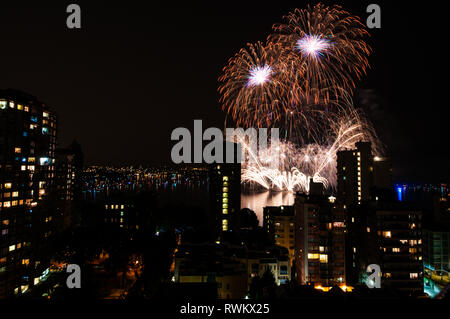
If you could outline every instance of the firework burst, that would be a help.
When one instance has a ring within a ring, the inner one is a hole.
[[[317,102],[328,101],[331,95],[338,99],[341,90],[351,93],[355,86],[354,78],[359,79],[365,74],[369,66],[368,59],[371,50],[364,40],[369,34],[359,18],[350,14],[339,6],[328,7],[322,4],[318,4],[313,7],[309,6],[305,9],[297,9],[285,16],[284,23],[273,25],[274,33],[269,36],[270,41],[281,44],[285,49],[297,57],[297,67],[293,70],[295,79],[300,82],[298,86],[299,95],[296,103],[302,103],[302,96],[311,89],[316,90],[312,94]],[[298,74],[297,70],[302,70]]]
[[[287,64],[286,60],[280,57],[282,50],[280,45],[272,44],[266,45],[260,42],[253,44],[249,44],[231,59],[228,64],[223,70],[223,74],[219,79],[220,84],[219,91],[221,95],[220,101],[224,110],[232,117],[237,126],[241,125],[245,127],[273,126],[278,122],[284,112],[284,108],[287,103],[285,98],[286,94],[289,90],[288,86],[289,82],[285,78]]]
[[[244,135],[238,138],[238,142],[242,145],[244,162],[242,168],[242,182],[248,184],[255,184],[267,189],[308,192],[310,179],[322,183],[325,187],[336,188],[337,182],[336,178],[337,156],[338,151],[355,148],[355,143],[362,141],[371,142],[373,151],[377,155],[382,153],[383,147],[369,121],[365,118],[363,113],[353,110],[349,112],[343,112],[331,119],[329,129],[323,133],[323,143],[312,143],[300,146],[289,141],[284,140],[279,143],[269,147],[264,152],[254,153]],[[276,150],[271,148],[276,146]]]
[[[246,128],[253,127],[280,128],[281,142],[275,146],[269,146],[267,153],[253,153],[244,136],[240,141],[245,152],[242,173],[242,183],[255,184],[268,189],[308,192],[310,179],[331,188],[336,188],[336,162],[337,152],[344,149],[353,149],[357,141],[370,141],[375,154],[382,155],[382,147],[373,128],[362,112],[354,107],[352,97],[355,81],[360,79],[369,67],[368,58],[371,50],[364,40],[368,33],[358,18],[351,15],[338,6],[329,7],[319,4],[311,8],[297,9],[284,17],[284,23],[272,26],[274,33],[269,36],[267,43],[249,44],[230,59],[219,80],[220,101],[223,109],[236,125]]]

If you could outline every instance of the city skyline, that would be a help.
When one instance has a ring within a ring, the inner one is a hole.
[[[59,144],[62,148],[75,139],[83,146],[88,164],[139,165],[170,164],[170,131],[180,126],[191,128],[193,119],[203,119],[207,127],[223,127],[225,116],[218,103],[217,78],[230,57],[248,42],[263,40],[274,22],[279,22],[294,6],[282,3],[270,6],[241,5],[233,8],[196,5],[176,9],[135,6],[97,5],[81,3],[83,26],[81,30],[68,30],[65,26],[64,6],[8,4],[1,10],[9,13],[9,17],[21,16],[28,21],[8,18],[2,22],[6,40],[21,53],[9,52],[4,53],[12,62],[4,66],[0,86],[21,89],[34,95],[55,109],[61,126]],[[415,53],[422,49],[414,39],[418,37],[433,41],[434,37],[420,27],[426,22],[440,22],[419,20],[413,25],[407,23],[419,10],[412,6],[398,8],[380,2],[383,12],[381,29],[370,29],[370,43],[374,49],[371,57],[372,67],[357,92],[356,99],[367,112],[393,160],[395,181],[447,182],[450,177],[445,167],[447,157],[445,143],[445,113],[443,95],[435,84],[438,79],[428,73],[436,71],[431,52],[425,49],[418,60]],[[367,4],[345,4],[347,9],[365,20]],[[25,43],[32,47],[39,47],[38,52],[24,48]],[[167,13],[160,17],[157,12]],[[432,104],[424,109],[423,104]]]
[[[450,299],[450,177],[448,168],[447,113],[444,82],[436,76],[443,74],[447,58],[438,56],[439,8],[404,5],[334,2],[257,4],[253,3],[126,5],[82,1],[76,4],[0,3],[1,66],[0,77],[0,301],[111,299],[167,307],[176,314],[206,314],[251,313],[259,306],[272,315],[296,300],[293,310],[312,300],[331,301]]]

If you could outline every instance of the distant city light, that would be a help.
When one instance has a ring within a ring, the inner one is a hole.
[[[397,187],[397,197],[399,201],[402,201],[402,189],[401,187]]]

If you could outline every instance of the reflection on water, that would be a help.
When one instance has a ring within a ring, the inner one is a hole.
[[[263,207],[269,206],[294,205],[295,194],[291,192],[283,192],[266,191],[262,192],[249,192],[241,194],[241,208],[248,208],[254,211],[258,218],[260,224],[262,227],[263,217]]]
[[[84,175],[83,192],[83,199],[89,201],[101,201],[115,194],[132,193],[136,193],[144,191],[150,191],[157,194],[158,207],[162,207],[176,205],[195,206],[200,207],[206,211],[210,209],[209,202],[210,198],[209,187],[209,183],[206,170],[190,171],[184,171],[180,173],[146,171],[131,169],[111,169],[99,168],[97,169],[92,169]],[[279,192],[256,189],[244,186],[241,189],[241,208],[249,208],[255,212],[261,226],[263,221],[263,207],[270,206],[293,205],[295,194],[288,192]]]

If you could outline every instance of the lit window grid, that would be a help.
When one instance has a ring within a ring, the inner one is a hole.
[[[228,213],[228,190],[229,192],[228,185],[228,180],[229,180],[228,176],[223,176],[222,193],[222,214],[227,215]],[[228,226],[226,227],[221,227],[224,228],[222,229],[227,228],[228,231]]]

